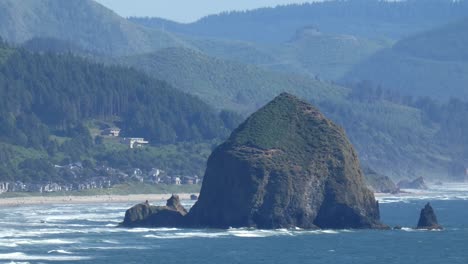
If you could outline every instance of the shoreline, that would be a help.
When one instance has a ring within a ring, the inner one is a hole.
[[[170,198],[172,194],[132,194],[128,195],[103,195],[81,196],[75,196],[71,195],[67,196],[39,196],[17,197],[0,198],[0,207],[36,205],[63,204],[87,204],[110,203],[120,203],[131,202],[137,203],[144,202],[147,200],[151,203],[165,201]],[[198,193],[177,193],[181,200],[190,200],[190,196],[194,194],[198,196]]]

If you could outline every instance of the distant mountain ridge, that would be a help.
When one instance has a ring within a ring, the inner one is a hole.
[[[346,34],[375,39],[386,38],[399,39],[417,32],[427,30],[433,27],[455,21],[465,16],[468,12],[468,1],[435,0],[382,1],[374,0],[351,0],[349,1],[328,1],[280,6],[273,8],[262,8],[249,11],[229,12],[207,16],[193,23],[181,24],[157,18],[130,18],[131,21],[153,28],[164,28],[169,31],[198,36],[240,40],[258,43],[282,43],[289,39],[294,31],[305,26],[314,26],[325,32],[333,34]]]
[[[403,94],[418,96],[428,96],[440,100],[446,100],[452,97],[468,100],[468,91],[466,87],[468,80],[468,52],[466,48],[468,44],[468,18],[456,23],[452,23],[436,29],[414,35],[397,42],[393,47],[382,50],[360,64],[356,65],[350,72],[345,75],[344,80],[369,80],[390,89],[396,90]]]
[[[170,33],[144,27],[133,23],[119,16],[110,10],[92,0],[14,0],[0,0],[0,36],[11,43],[22,43],[36,37],[46,37],[67,40],[88,50],[114,56],[146,52],[169,46],[181,46],[185,45],[182,41]]]

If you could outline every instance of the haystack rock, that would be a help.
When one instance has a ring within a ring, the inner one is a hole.
[[[420,217],[418,222],[417,229],[439,230],[444,228],[438,223],[436,215],[430,203],[427,203],[423,209],[421,210]]]
[[[311,105],[289,94],[283,93],[251,116],[233,132],[227,141],[215,149],[209,158],[199,198],[185,218],[184,225],[188,227],[218,228],[241,227],[251,227],[269,229],[298,227],[307,229],[316,228],[387,228],[379,222],[379,207],[372,192],[366,187],[356,153],[342,129],[329,120]],[[148,216],[155,221],[159,217]]]

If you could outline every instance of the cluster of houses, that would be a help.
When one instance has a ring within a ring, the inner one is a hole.
[[[162,170],[155,168],[147,173],[138,168],[133,169],[127,173],[121,170],[105,166],[101,166],[94,169],[92,175],[83,176],[83,167],[81,163],[77,162],[64,166],[55,165],[55,167],[60,173],[68,175],[71,183],[55,182],[33,183],[25,183],[20,181],[12,182],[0,182],[0,193],[11,192],[34,192],[45,193],[65,191],[80,191],[94,189],[103,189],[110,188],[117,184],[128,182],[138,182],[152,184],[181,185],[184,184],[197,184],[201,182],[198,176],[169,176]]]

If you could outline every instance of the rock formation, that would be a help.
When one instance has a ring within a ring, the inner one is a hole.
[[[427,190],[428,188],[423,177],[419,177],[412,181],[407,180],[403,180],[399,182],[398,181],[397,187],[401,189],[414,189]]]
[[[380,174],[368,167],[363,167],[363,171],[365,178],[367,184],[368,184],[369,188],[375,192],[382,193],[390,193],[394,194],[399,192],[400,190],[395,184],[388,176]]]
[[[429,229],[427,230],[443,229],[443,227],[442,226],[438,224],[437,218],[433,209],[429,202],[428,202],[422,210],[421,209],[420,217],[418,222],[417,229]]]
[[[181,205],[179,197],[176,195],[172,195],[170,199],[167,201],[166,206],[155,206],[151,205],[147,202],[136,205],[126,211],[125,217],[123,223],[120,225],[127,227],[140,227],[144,226],[159,227],[172,227],[185,226],[185,222],[186,222],[184,217],[187,213],[186,209]]]
[[[386,228],[379,222],[379,207],[372,192],[366,187],[355,150],[348,140],[342,128],[334,124],[311,105],[291,95],[283,93],[251,116],[233,132],[227,141],[215,149],[209,158],[199,198],[182,223],[188,227],[226,228],[231,227],[252,227],[269,229],[298,227],[303,228]],[[168,221],[159,219],[165,210],[159,210],[156,214],[147,216],[142,222],[149,223],[157,220],[157,226]],[[176,226],[174,223],[166,226]]]

